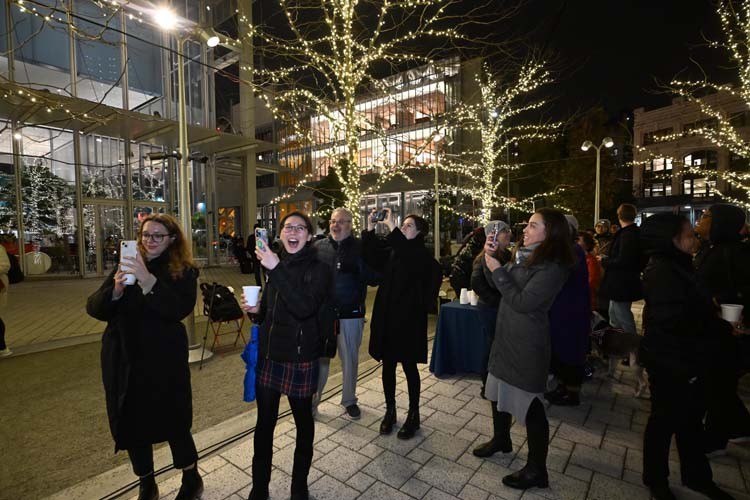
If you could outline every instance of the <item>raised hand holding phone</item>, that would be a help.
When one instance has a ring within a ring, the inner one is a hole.
[[[131,272],[132,270],[129,265],[128,259],[135,259],[138,253],[137,246],[137,242],[134,240],[122,240],[120,243],[120,270],[124,272],[125,281],[122,283],[125,285],[133,285],[136,281],[136,276]]]

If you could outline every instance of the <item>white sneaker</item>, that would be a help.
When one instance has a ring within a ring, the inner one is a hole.
[[[7,348],[0,350],[0,357],[6,357],[11,355],[12,354],[12,350],[8,348]]]

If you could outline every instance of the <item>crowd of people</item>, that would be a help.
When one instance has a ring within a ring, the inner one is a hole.
[[[638,363],[648,370],[652,408],[644,435],[643,481],[656,499],[673,499],[668,483],[670,438],[676,436],[683,484],[714,499],[732,498],[714,483],[707,455],[721,453],[730,441],[750,439],[750,415],[736,392],[743,368],[738,341],[745,325],[722,320],[719,305],[732,303],[750,306],[750,252],[744,211],[729,205],[715,205],[705,212],[695,228],[681,215],[657,214],[636,225],[636,207],[623,203],[617,210],[617,225],[603,218],[592,231],[579,231],[577,218],[545,207],[534,212],[515,243],[509,225],[497,219],[471,234],[474,242],[464,254],[456,278],[477,292],[480,307],[496,310],[481,393],[492,407],[491,439],[472,450],[480,458],[514,451],[510,429],[513,421],[527,428],[528,453],[526,466],[502,478],[505,485],[519,489],[548,486],[547,459],[550,430],[544,404],[579,406],[593,318],[602,317],[624,334],[639,334],[631,308],[634,301],[646,299]],[[254,436],[251,500],[268,499],[272,468],[274,432],[282,394],[287,396],[297,430],[291,486],[292,499],[307,499],[317,411],[328,377],[330,360],[322,355],[322,338],[327,334],[319,312],[330,307],[337,313],[337,351],[342,364],[341,404],[348,419],[360,419],[356,387],[368,286],[378,286],[370,322],[369,354],[380,363],[384,409],[379,433],[391,434],[398,421],[396,406],[396,370],[400,364],[407,382],[409,409],[397,433],[397,439],[412,439],[420,428],[420,377],[417,365],[428,361],[428,314],[435,304],[442,279],[439,265],[425,246],[428,224],[420,215],[406,215],[399,228],[391,209],[370,213],[360,239],[353,234],[353,214],[341,207],[331,213],[328,235],[316,240],[310,218],[301,212],[288,213],[281,221],[278,247],[251,239],[244,249],[256,262],[263,294],[253,306],[242,297],[242,308],[260,328],[256,377],[257,421]],[[193,310],[198,273],[177,222],[166,214],[146,216],[138,231],[138,257],[124,260],[87,302],[88,313],[108,323],[102,346],[102,371],[115,450],[126,450],[140,483],[139,500],[156,500],[152,444],[168,441],[176,468],[183,469],[179,500],[199,498],[204,488],[197,466],[198,455],[191,435],[192,407],[185,331],[180,321]],[[379,224],[386,236],[375,235]],[[548,391],[553,376],[558,384]]]

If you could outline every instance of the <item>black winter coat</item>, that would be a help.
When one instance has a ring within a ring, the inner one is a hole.
[[[617,231],[609,249],[609,256],[601,261],[604,273],[600,287],[600,294],[610,300],[620,302],[633,302],[643,298],[640,275],[642,260],[639,239],[639,229],[637,225],[632,224]]]
[[[100,288],[87,299],[87,313],[95,318],[108,323],[102,339],[101,366],[111,433],[115,441],[115,450],[166,441],[190,431],[192,424],[192,400],[186,331],[181,320],[192,313],[196,302],[198,269],[188,268],[179,279],[173,279],[168,271],[168,251],[146,263],[148,270],[158,279],[150,292],[144,296],[139,285],[128,286],[120,300],[112,301],[115,271],[106,279]]]
[[[435,260],[424,246],[424,238],[420,235],[408,241],[397,227],[383,240],[376,239],[374,231],[365,231],[362,238],[367,262],[374,270],[382,272],[382,279],[376,295],[372,316],[369,353],[376,360],[386,359],[399,362],[427,363],[427,318],[435,287],[433,272]]]
[[[279,256],[281,262],[272,270],[265,270],[268,280],[263,292],[260,309],[257,320],[260,324],[258,354],[266,359],[281,362],[305,362],[319,359],[321,350],[321,339],[318,329],[318,313],[329,295],[331,287],[331,272],[328,266],[318,260],[315,249],[308,243],[303,249],[294,254],[289,254],[282,250]]]
[[[733,344],[732,329],[730,324],[719,317],[717,310],[708,296],[699,290],[689,255],[676,251],[670,254],[652,255],[644,271],[643,280],[645,296],[644,323],[644,339],[641,344],[643,359],[650,373],[661,373],[676,378],[689,379],[696,376],[703,376],[710,365],[732,362],[724,357],[728,345]]]
[[[319,259],[330,267],[332,271],[333,287],[333,299],[339,313],[339,317],[344,319],[365,317],[365,302],[367,295],[367,285],[377,286],[377,275],[365,264],[362,249],[361,241],[351,235],[338,243],[329,236],[313,243]]]

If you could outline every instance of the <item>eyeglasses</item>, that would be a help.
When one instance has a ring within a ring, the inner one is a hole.
[[[166,236],[170,236],[169,234],[157,233],[144,233],[146,232],[142,233],[141,237],[143,241],[147,241],[150,239],[155,242],[157,243],[161,243]]]
[[[288,232],[300,233],[306,230],[308,228],[304,225],[293,225],[287,224],[283,226],[283,231],[290,233]]]
[[[340,225],[344,225],[353,222],[350,220],[337,220],[333,219],[329,221],[330,225],[336,225],[336,224]]]

